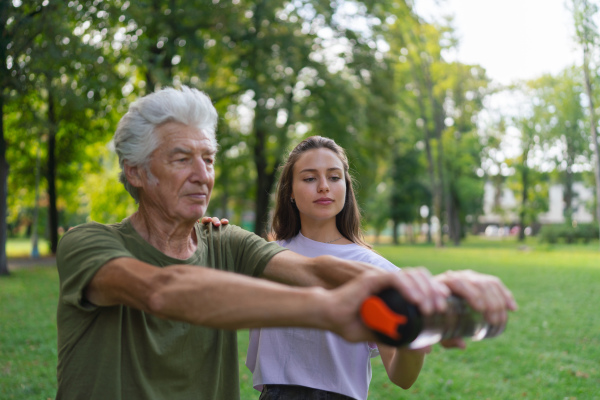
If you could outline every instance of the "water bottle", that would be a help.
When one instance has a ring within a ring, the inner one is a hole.
[[[476,341],[501,335],[505,328],[505,324],[494,325],[487,323],[482,314],[472,309],[464,299],[453,295],[448,298],[446,311],[442,313],[437,313],[427,316],[422,315],[416,306],[404,300],[398,291],[394,289],[387,289],[374,296],[370,296],[363,304],[360,311],[362,320],[369,328],[373,330],[381,342],[395,347],[406,346],[412,349],[420,348],[437,343],[442,340],[453,338],[466,337]]]

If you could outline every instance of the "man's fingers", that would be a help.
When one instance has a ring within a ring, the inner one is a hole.
[[[399,278],[396,287],[401,293],[405,299],[418,306],[423,314],[428,315],[434,312],[441,312],[445,310],[446,306],[446,298],[449,294],[447,287],[433,278],[428,270],[419,266],[418,268],[407,268],[402,270],[397,274]]]
[[[441,341],[440,344],[445,348],[456,348],[465,349],[466,345],[465,341],[461,338],[454,338],[450,339],[446,339]]]
[[[489,275],[467,270],[468,271],[449,271],[442,274],[437,277],[456,295],[465,299],[476,311],[483,312],[487,321],[493,324],[500,324],[505,322],[507,318],[507,311],[512,310],[516,310],[517,306],[512,294],[499,278]]]

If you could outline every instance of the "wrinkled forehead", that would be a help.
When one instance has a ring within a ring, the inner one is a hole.
[[[172,147],[196,149],[204,152],[213,153],[217,152],[216,142],[212,136],[205,134],[199,127],[191,126],[177,122],[167,122],[157,127],[155,133],[159,140],[159,148],[169,151]]]

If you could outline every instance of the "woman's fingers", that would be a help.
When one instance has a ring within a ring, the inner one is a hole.
[[[226,225],[230,222],[228,220],[224,218],[219,220],[219,218],[215,217],[210,217],[206,216],[201,219],[201,223],[206,225],[211,223],[214,225],[213,226],[217,227],[221,225]]]

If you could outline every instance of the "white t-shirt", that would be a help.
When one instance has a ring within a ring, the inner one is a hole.
[[[376,345],[372,343],[350,343],[333,333],[326,331],[304,328],[263,328],[250,330],[250,340],[246,362],[246,366],[253,372],[253,387],[261,392],[263,384],[299,385],[339,393],[360,400],[366,399],[372,374],[370,358],[379,355]],[[398,271],[397,267],[374,252],[355,244],[340,245],[328,244],[311,240],[300,233],[289,241],[277,242],[282,246],[305,256],[312,257],[330,255],[345,259],[366,262],[389,271]]]

